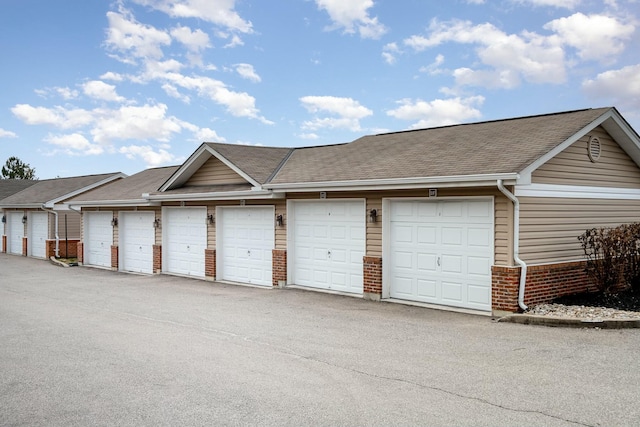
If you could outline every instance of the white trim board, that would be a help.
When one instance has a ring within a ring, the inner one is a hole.
[[[571,185],[540,184],[532,184],[525,186],[515,186],[515,197],[535,197],[558,198],[606,199],[640,200],[640,189],[619,188],[609,187],[575,186]]]

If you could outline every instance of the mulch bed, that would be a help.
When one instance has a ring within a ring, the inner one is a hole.
[[[573,305],[593,307],[602,307],[611,308],[619,310],[632,311],[640,311],[640,290],[631,289],[615,293],[587,293],[571,295],[558,298],[552,302],[565,305]]]

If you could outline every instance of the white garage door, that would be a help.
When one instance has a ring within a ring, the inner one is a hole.
[[[30,214],[29,223],[29,237],[28,235],[29,252],[30,256],[34,257],[45,258],[46,256],[46,242],[48,234],[48,214],[45,212],[34,212]]]
[[[155,218],[154,212],[121,212],[119,218],[119,263],[121,271],[126,271],[150,274],[153,274],[153,246],[155,242],[155,230],[153,226],[153,222]]]
[[[206,208],[164,208],[163,213],[163,271],[170,273],[200,277],[205,277],[205,252],[207,240]]]
[[[390,296],[394,298],[482,310],[491,310],[491,266],[493,262],[493,200],[460,200],[456,201],[392,201],[390,213],[390,245],[389,268]]]
[[[24,213],[22,212],[9,212],[7,221],[9,226],[8,229],[8,252],[12,254],[22,255],[22,240],[24,236],[24,223],[23,225],[22,220]]]
[[[334,201],[322,200],[315,202],[291,202],[292,225],[289,229],[293,252],[289,259],[291,276],[289,280],[292,284],[359,294],[363,293],[363,257],[365,253],[365,201]]]
[[[218,209],[217,220],[217,240],[218,244],[217,257],[218,279],[265,286],[272,286],[272,252],[275,243],[274,216],[274,207],[258,207],[228,208]]]
[[[109,211],[103,212],[87,212],[83,214],[84,228],[84,256],[83,263],[87,265],[106,267],[111,267],[111,247],[113,243],[113,229],[111,224],[113,216],[113,213]]]

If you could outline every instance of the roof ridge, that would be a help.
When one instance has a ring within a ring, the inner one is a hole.
[[[475,125],[493,123],[504,122],[534,118],[554,116],[559,115],[571,114],[581,112],[602,109],[609,109],[614,107],[601,107],[597,108],[587,108],[572,110],[530,115],[499,119],[480,121],[478,122],[462,123],[425,128],[415,129],[410,129],[399,131],[387,132],[367,136],[377,136],[390,135],[404,133],[417,132],[429,130],[442,129],[455,127]]]

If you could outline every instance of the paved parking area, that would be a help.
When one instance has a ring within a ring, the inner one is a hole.
[[[640,330],[563,329],[496,323],[490,318],[297,290],[266,290],[166,276],[138,276],[82,267],[61,268],[44,261],[0,254],[0,425],[292,425],[339,425],[608,426],[639,425],[640,413]]]

